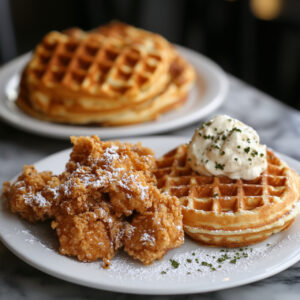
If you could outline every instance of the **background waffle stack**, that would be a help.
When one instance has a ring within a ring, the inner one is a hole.
[[[194,70],[175,50],[173,46],[161,36],[122,23],[113,23],[90,32],[85,32],[79,29],[72,29],[63,33],[55,32],[50,32],[37,47],[31,60],[23,72],[17,104],[22,110],[35,117],[45,120],[57,122],[79,124],[97,123],[107,125],[121,125],[142,122],[155,119],[163,112],[181,105],[185,100],[195,78]]]
[[[158,187],[165,193],[176,196],[180,199],[183,211],[184,231],[194,239],[202,243],[215,246],[238,247],[249,245],[264,240],[272,234],[288,228],[292,223],[299,210],[300,181],[298,175],[268,150],[267,155],[268,169],[257,178],[251,181],[241,180],[235,180],[222,176],[203,176],[193,172],[187,163],[187,145],[182,145],[157,160],[157,169],[155,173],[158,180]]]

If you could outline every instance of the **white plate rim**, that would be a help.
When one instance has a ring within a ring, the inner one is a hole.
[[[178,118],[174,118],[164,121],[163,116],[156,121],[133,125],[113,127],[102,127],[74,126],[59,124],[45,122],[31,117],[21,112],[15,107],[12,109],[7,106],[8,101],[5,92],[6,86],[9,81],[20,72],[24,63],[29,60],[31,53],[27,53],[12,61],[1,68],[0,73],[0,116],[5,121],[18,128],[32,132],[36,134],[65,139],[72,135],[87,135],[96,134],[103,138],[109,138],[133,136],[138,136],[163,132],[177,129],[191,124],[204,117],[219,107],[224,100],[229,88],[229,81],[227,76],[223,70],[214,62],[205,56],[193,50],[180,46],[176,46],[178,49],[187,60],[193,60],[203,68],[195,68],[201,75],[206,84],[213,84],[208,96],[209,98],[204,101],[208,102],[202,107],[195,111],[191,111],[186,115],[182,115]],[[183,107],[178,109],[179,113]]]
[[[173,295],[186,294],[210,292],[239,286],[255,282],[272,276],[288,268],[300,260],[300,247],[292,253],[284,260],[274,265],[270,266],[269,271],[248,278],[244,278],[230,282],[223,282],[204,288],[199,289],[199,287],[192,285],[186,285],[182,287],[177,287],[171,289],[167,287],[163,289],[148,288],[136,286],[135,289],[121,285],[115,284],[113,283],[109,285],[100,283],[94,284],[88,281],[80,279],[70,275],[63,274],[56,272],[54,268],[45,267],[44,265],[37,264],[33,258],[26,255],[20,249],[16,249],[6,238],[0,226],[0,239],[8,249],[21,259],[30,265],[50,275],[73,283],[107,291],[128,293],[135,294],[162,295]],[[188,142],[190,140],[186,137],[160,136],[154,136],[152,137],[129,139],[123,139],[123,141],[135,142],[140,141],[143,143],[147,142],[153,144],[155,140],[159,140],[160,143],[164,143],[172,141],[172,144],[177,145]],[[43,163],[43,161],[52,159],[57,156],[69,153],[71,149],[66,149],[53,154],[41,160],[37,161],[34,165]],[[276,153],[282,159],[288,162],[292,168],[293,164],[298,165],[298,169],[300,170],[300,162],[280,153]],[[0,208],[0,217],[4,211]],[[0,223],[1,225],[1,217],[0,219]]]

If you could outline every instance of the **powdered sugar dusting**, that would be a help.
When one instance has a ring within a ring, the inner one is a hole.
[[[37,226],[30,224],[31,225],[26,225],[30,228],[20,230],[16,230],[14,237],[18,236],[22,236],[25,242],[25,246],[29,246],[29,247],[33,246],[37,246],[42,249],[50,252],[57,253],[57,246],[55,236],[53,236],[51,230],[46,226]],[[39,237],[41,236],[45,237],[43,238]]]
[[[144,246],[145,245],[148,244],[155,245],[156,241],[154,236],[146,232],[144,232],[141,236],[140,240]]]
[[[65,196],[71,196],[73,188],[78,186],[78,184],[83,184],[86,188],[105,189],[110,184],[114,184],[123,190],[128,198],[130,198],[133,191],[137,191],[142,201],[145,200],[149,197],[149,187],[142,184],[139,172],[132,173],[130,170],[127,170],[122,167],[118,167],[118,163],[129,159],[128,155],[116,152],[121,149],[117,146],[112,146],[105,149],[104,153],[98,158],[88,157],[88,166],[83,166],[77,163],[76,169],[72,171],[69,178],[66,178],[65,182],[60,185],[62,191]],[[74,180],[74,178],[78,178],[79,183]],[[58,190],[52,191],[54,194]]]
[[[110,167],[113,162],[113,161],[118,160],[121,158],[117,152],[117,150],[120,148],[116,146],[112,146],[107,148],[106,148],[104,152],[101,157],[100,161],[103,162],[103,165],[109,167]]]
[[[64,196],[71,196],[72,192],[72,187],[76,186],[76,182],[75,184],[72,179],[70,179],[65,182],[61,186]]]
[[[24,201],[24,202],[30,206],[36,205],[39,207],[44,207],[49,206],[52,204],[40,193],[42,192],[33,193],[32,190],[31,185],[29,188],[29,192],[28,192],[23,195]]]
[[[140,182],[137,174],[129,174],[131,175],[124,174],[121,179],[121,180],[116,182],[116,184],[127,191],[131,191],[132,189],[132,185],[136,188],[138,189],[140,196],[141,200],[144,200],[149,197],[149,192],[148,194],[149,188],[150,187],[142,185],[141,182]]]
[[[52,193],[53,197],[54,200],[58,199],[59,195],[59,186],[57,186],[53,188],[52,189],[49,185],[48,187],[47,185],[46,190]]]
[[[147,186],[143,186],[139,181],[137,184],[138,189],[141,191],[141,199],[144,200],[149,196],[149,187]]]
[[[190,240],[186,240],[184,245],[180,249],[172,250],[165,256],[163,260],[154,262],[151,266],[144,266],[133,260],[125,254],[121,253],[112,261],[110,269],[106,270],[106,275],[115,278],[124,278],[124,276],[132,278],[134,280],[160,281],[164,279],[181,282],[188,281],[192,278],[208,278],[213,282],[222,276],[226,277],[232,274],[241,273],[254,270],[266,260],[270,259],[274,260],[277,256],[281,258],[280,249],[286,248],[289,244],[291,240],[295,242],[300,242],[300,233],[294,233],[289,235],[275,243],[270,241],[263,242],[251,247],[227,249],[215,248],[200,246]],[[171,260],[177,261],[178,265],[177,269],[172,266]],[[92,268],[98,267],[94,263],[88,266]],[[148,235],[144,234],[143,238],[148,241]],[[234,259],[237,255],[238,252],[240,259]],[[224,257],[230,257],[225,260]],[[274,239],[278,238],[278,234]]]

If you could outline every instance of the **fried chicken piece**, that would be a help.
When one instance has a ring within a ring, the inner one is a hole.
[[[52,173],[48,171],[39,173],[33,166],[24,166],[24,169],[22,173],[13,184],[6,182],[4,184],[4,196],[7,200],[8,206],[13,213],[17,213],[23,218],[31,222],[43,221],[50,218],[53,218],[55,211],[56,202],[58,198],[57,189],[60,183],[60,181],[58,177],[52,175]]]
[[[163,257],[169,249],[178,247],[183,243],[184,237],[182,222],[182,216],[180,204],[178,198],[162,194],[158,191],[156,187],[149,187],[151,195],[154,198],[152,207],[144,213],[135,215],[130,223],[126,224],[124,236],[124,250],[134,258],[140,260],[143,264],[148,265],[154,261]]]
[[[102,202],[101,207],[97,208],[92,212],[85,212],[74,216],[68,215],[64,215],[56,216],[55,221],[52,221],[51,227],[56,230],[59,240],[60,245],[59,250],[62,255],[75,256],[81,261],[90,262],[102,258],[106,267],[109,267],[110,261],[115,255],[118,249],[122,247],[122,241],[124,230],[124,224],[121,220],[116,218],[111,211],[109,203]]]
[[[32,222],[41,221],[52,218],[56,215],[66,214],[73,215],[93,210],[98,207],[100,203],[108,198],[108,195],[103,193],[97,189],[95,182],[97,180],[89,170],[78,170],[73,173],[64,172],[59,176],[55,176],[50,172],[43,172],[39,173],[33,166],[25,166],[23,172],[13,184],[6,182],[4,185],[4,195],[12,212],[20,214],[25,219]]]
[[[97,136],[90,137],[72,137],[71,139],[74,145],[70,158],[66,168],[73,177],[77,177],[76,186],[80,186],[80,182],[90,187],[94,187],[103,192],[109,194],[113,206],[117,215],[120,216],[124,215],[128,216],[132,214],[134,210],[141,212],[146,211],[152,204],[151,198],[148,194],[148,185],[156,182],[152,172],[155,166],[155,162],[153,153],[150,149],[143,147],[139,144],[133,145],[128,143],[112,142],[101,142]]]
[[[142,146],[141,143],[134,144],[126,143],[122,143],[118,141],[110,142],[101,141],[96,135],[89,137],[78,137],[72,136],[71,141],[74,146],[70,155],[70,159],[66,166],[66,170],[70,172],[74,171],[79,166],[87,166],[98,169],[98,168],[108,170],[117,169],[121,166],[126,171],[133,170],[145,172],[147,177],[155,178],[152,173],[155,167],[155,161],[154,152],[150,149]]]
[[[159,259],[170,249],[180,246],[183,241],[182,218],[180,205],[177,198],[162,194],[155,186],[156,182],[153,172],[155,165],[153,151],[138,144],[134,145],[128,143],[112,142],[101,142],[97,136],[92,137],[71,137],[74,146],[65,170],[61,175],[55,176],[50,172],[39,172],[32,166],[25,166],[23,172],[13,184],[5,183],[4,188],[4,193],[11,211],[32,222],[41,221],[51,218],[55,218],[51,225],[56,231],[60,244],[59,250],[61,254],[75,256],[82,261],[92,261],[102,258],[107,265],[124,243],[126,251],[132,256],[145,264],[151,264],[154,260]],[[124,223],[123,217],[130,217],[130,223]],[[127,235],[123,239],[125,229]]]
[[[118,181],[112,183],[110,187],[109,192],[110,201],[117,215],[120,216],[122,215],[129,216],[133,213],[134,210],[141,213],[145,212],[149,208],[151,207],[153,199],[149,193],[149,182],[147,182],[147,179],[142,172],[129,172],[122,175]]]
[[[59,176],[53,176],[51,172],[38,173],[33,167],[25,167],[24,172],[12,186],[7,183],[5,188],[12,212],[18,213],[30,221],[44,220],[58,214],[66,214],[73,215],[93,210],[110,194],[113,204],[118,215],[129,215],[135,210],[142,212],[152,205],[147,194],[147,184],[155,180],[151,172],[155,163],[152,151],[139,145],[124,144],[117,142],[101,142],[97,136],[90,137],[72,137],[74,147],[65,171]]]
[[[100,206],[103,200],[108,200],[108,195],[103,193],[100,185],[100,188],[98,187],[97,178],[91,171],[89,167],[78,167],[73,173],[63,172],[60,176],[61,183],[59,187],[59,191],[60,199],[58,205],[56,215],[74,215],[94,210]]]

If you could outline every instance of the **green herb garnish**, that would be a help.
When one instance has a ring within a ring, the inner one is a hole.
[[[251,156],[254,157],[259,154],[258,153],[256,150],[255,151],[254,149],[251,153]]]
[[[220,257],[217,259],[217,262],[221,263],[228,259],[230,259],[230,258],[227,254],[226,252],[225,254],[224,254]]]
[[[203,128],[211,125],[213,123],[209,121],[210,122],[203,122],[200,128],[200,129],[204,129]]]
[[[250,147],[246,147],[245,149],[244,147],[244,151],[247,153],[249,153],[250,149]]]
[[[240,129],[236,127],[235,126],[232,130],[232,132],[237,131],[238,132],[242,132],[241,129]]]
[[[222,164],[215,162],[215,169],[219,169],[224,170],[225,164]]]
[[[175,260],[171,259],[170,260],[171,264],[173,268],[177,269],[179,267],[180,263]]]
[[[204,135],[203,138],[206,139],[212,139],[213,141],[214,137],[215,136],[209,135]]]

